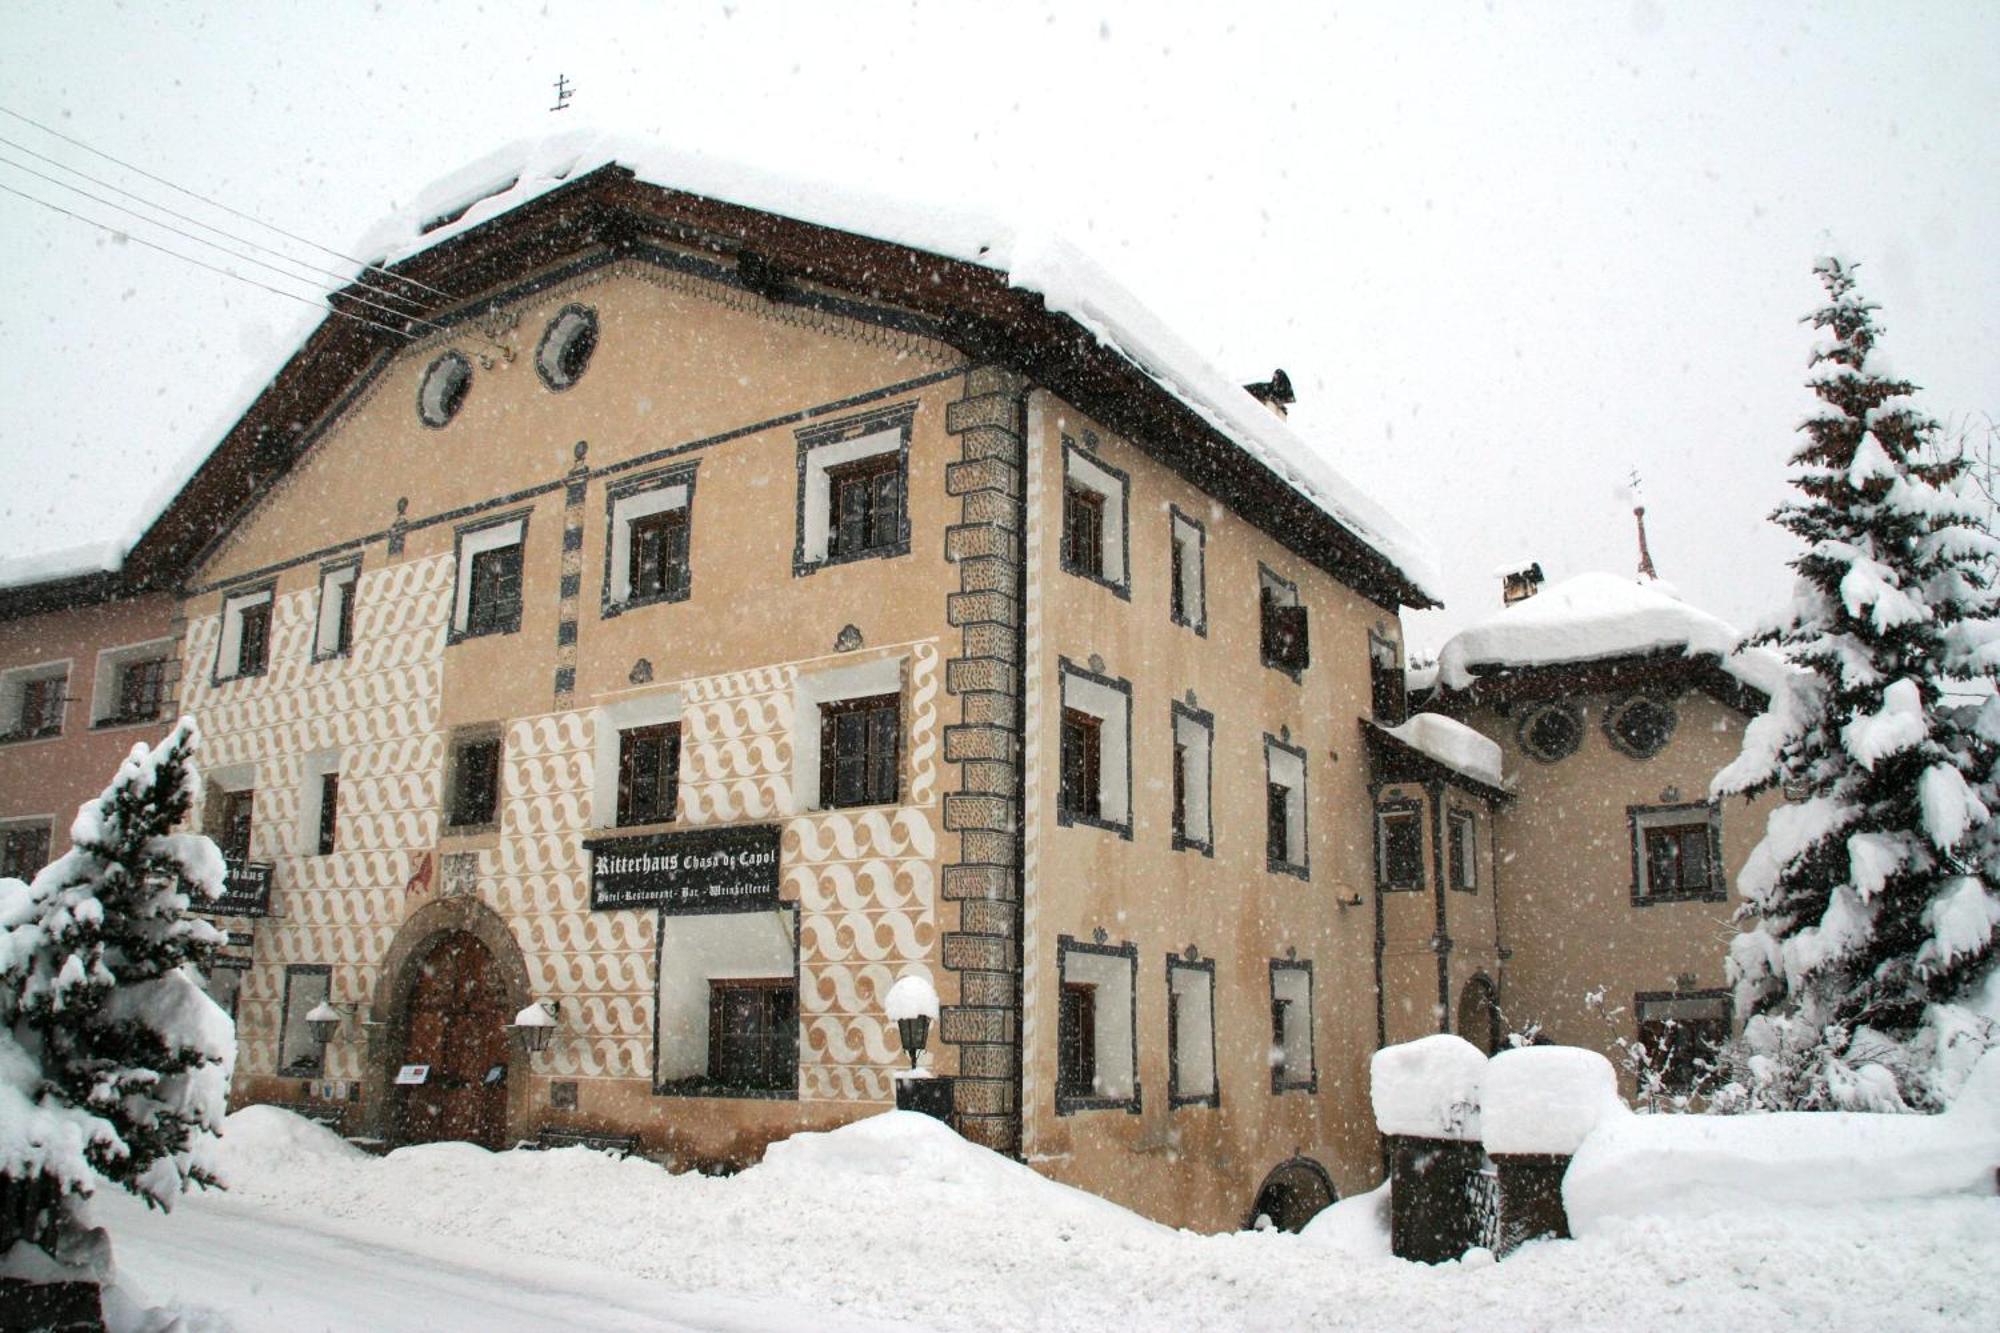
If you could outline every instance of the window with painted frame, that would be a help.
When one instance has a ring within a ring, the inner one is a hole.
[[[1205,596],[1205,529],[1201,523],[1175,506],[1169,506],[1170,557],[1169,564],[1169,608],[1171,622],[1192,629],[1197,635],[1205,636],[1207,628]]]
[[[0,878],[12,878],[29,883],[49,863],[52,826],[50,821],[15,821],[0,826]]]
[[[709,1039],[708,1080],[716,1087],[741,1091],[788,1091],[797,1086],[798,1040],[797,986],[794,977],[710,979],[709,984]]]
[[[1306,607],[1300,601],[1297,585],[1267,567],[1259,565],[1260,656],[1263,665],[1283,672],[1296,681],[1310,665],[1309,627]]]
[[[1082,449],[1070,436],[1063,436],[1063,504],[1060,563],[1063,570],[1101,584],[1122,598],[1129,598],[1129,477],[1096,454],[1097,440],[1094,432],[1086,432]]]
[[[1193,1106],[1216,1107],[1220,1101],[1215,1044],[1215,961],[1168,955],[1167,978],[1169,1048],[1169,1108]]]
[[[1704,1074],[1714,1067],[1720,1051],[1731,1035],[1733,1018],[1730,992],[1719,989],[1683,992],[1648,992],[1635,995],[1634,1006],[1638,1040],[1648,1054],[1652,1067],[1660,1073],[1663,1090],[1673,1094],[1688,1094]]]
[[[1388,891],[1421,890],[1426,884],[1423,840],[1424,836],[1423,807],[1417,802],[1408,800],[1391,800],[1380,804],[1375,814],[1377,883],[1380,889]]]
[[[1059,1116],[1094,1110],[1118,1110],[1136,1114],[1141,1109],[1136,1018],[1138,951],[1134,943],[1097,943],[1060,935],[1057,942],[1056,1107]]]
[[[8,723],[2,740],[20,741],[50,738],[61,734],[67,709],[70,663],[63,661],[15,669],[0,676],[0,706]]]
[[[457,570],[448,643],[489,635],[514,633],[520,629],[523,608],[525,539],[528,523],[527,513],[517,513],[462,526],[455,533]]]
[[[676,818],[681,729],[677,721],[625,729],[619,733],[617,823],[624,826],[671,822]]]
[[[1447,814],[1447,883],[1452,889],[1467,893],[1476,893],[1478,886],[1477,853],[1477,817],[1473,811],[1452,808]]]
[[[1311,961],[1274,958],[1270,964],[1271,1026],[1271,1092],[1317,1091]]]
[[[226,594],[223,601],[217,655],[212,674],[215,683],[265,675],[269,665],[275,583]]]
[[[799,481],[794,575],[809,575],[824,567],[869,559],[896,558],[910,551],[909,460],[916,403],[905,403],[803,428],[796,433]]]
[[[504,746],[498,726],[484,725],[457,729],[453,735],[447,774],[446,828],[453,833],[476,832],[498,827]]]
[[[1633,879],[1632,896],[1635,906],[1694,901],[1724,901],[1726,897],[1721,838],[1721,811],[1719,805],[1702,803],[1677,805],[1628,807],[1628,825],[1632,846]]]
[[[318,612],[316,617],[313,656],[315,663],[349,656],[353,646],[355,609],[361,561],[358,556],[321,566]]]
[[[97,658],[94,678],[91,725],[100,728],[119,727],[160,720],[166,710],[169,688],[174,678],[176,643],[171,638],[101,650]]]
[[[1061,825],[1084,825],[1114,832],[1127,839],[1132,836],[1130,734],[1132,698],[1130,681],[1077,665],[1064,658],[1058,661],[1060,679],[1058,821]]]
[[[899,798],[902,724],[901,696],[896,692],[827,701],[820,705],[820,805],[826,809],[895,804]]]
[[[1309,879],[1306,774],[1306,752],[1300,747],[1268,734],[1265,738],[1266,779],[1265,790],[1267,871]]]
[[[601,612],[608,618],[643,606],[688,600],[692,586],[691,544],[695,465],[682,465],[619,482],[607,489],[608,538]]]
[[[1212,713],[1175,700],[1170,709],[1172,731],[1171,778],[1173,847],[1177,850],[1191,850],[1214,855],[1214,833],[1211,815],[1213,733],[1214,721]]]

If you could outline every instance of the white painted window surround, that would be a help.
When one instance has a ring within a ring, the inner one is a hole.
[[[339,650],[341,596],[340,590],[347,587],[350,599],[358,594],[359,564],[350,563],[325,570],[321,576],[319,606],[315,629],[314,654],[317,659],[335,654]]]
[[[792,910],[769,912],[723,913],[700,915],[667,915],[660,918],[657,1011],[657,1082],[704,1078],[708,1069],[709,990],[711,981],[796,977]]]
[[[678,722],[682,715],[682,701],[677,690],[667,689],[617,700],[595,709],[594,762],[592,776],[591,805],[587,820],[592,827],[608,828],[616,825],[621,733],[635,728]]]
[[[1175,1098],[1210,1097],[1216,1090],[1213,994],[1215,973],[1208,967],[1169,966],[1169,980],[1175,1006],[1174,1057],[1175,1084],[1170,1093]]]
[[[265,588],[257,591],[226,598],[222,615],[221,636],[215,673],[217,680],[231,679],[236,676],[241,657],[243,613],[251,608],[273,602],[273,589]]]
[[[95,723],[111,718],[117,713],[120,703],[120,675],[124,666],[131,663],[173,656],[176,642],[170,637],[147,642],[100,650],[93,673],[91,720]]]
[[[806,452],[803,482],[804,492],[801,500],[803,524],[803,560],[809,564],[826,561],[829,549],[831,495],[827,471],[850,463],[901,450],[905,430],[899,425],[851,440],[812,447]]]
[[[471,586],[471,573],[474,557],[480,553],[519,544],[524,540],[526,518],[522,517],[465,534],[460,541],[452,623],[455,630],[463,632],[468,623]]]
[[[1171,539],[1180,554],[1180,579],[1185,622],[1191,626],[1205,626],[1203,553],[1204,544],[1202,531],[1194,522],[1177,512],[1172,519]]]
[[[689,502],[689,489],[684,483],[658,487],[624,496],[614,502],[612,512],[611,553],[611,601],[615,606],[631,599],[630,571],[632,526],[637,520],[670,510],[686,508]]]
[[[1273,1000],[1285,1002],[1282,1040],[1274,1056],[1282,1056],[1282,1086],[1309,1084],[1313,1078],[1313,1017],[1311,1005],[1311,974],[1305,967],[1277,967],[1272,972]]]
[[[1267,742],[1266,750],[1268,781],[1286,788],[1286,862],[1295,865],[1305,865],[1305,777],[1303,759],[1298,755]]]
[[[1129,822],[1130,760],[1129,695],[1081,675],[1065,672],[1062,681],[1062,704],[1097,717],[1102,724],[1100,735],[1099,778],[1100,816],[1105,822],[1122,825]]]
[[[1210,805],[1212,730],[1194,716],[1176,712],[1173,719],[1175,741],[1185,752],[1184,836],[1189,841],[1206,845],[1212,844]]]
[[[1129,955],[1070,949],[1063,954],[1062,981],[1096,986],[1094,1050],[1097,1081],[1093,1096],[1114,1099],[1130,1099],[1134,1089],[1134,1043],[1132,1023],[1133,993],[1136,959]]]
[[[1104,548],[1102,562],[1103,578],[1110,583],[1122,585],[1126,582],[1125,554],[1126,546],[1125,528],[1126,518],[1125,485],[1120,479],[1097,464],[1086,455],[1073,449],[1065,451],[1065,473],[1068,481],[1100,495],[1104,499],[1102,534]]]
[[[300,855],[310,855],[317,850],[323,794],[323,777],[330,773],[338,774],[341,770],[341,751],[325,750],[306,755],[301,766],[301,785],[299,791],[299,815],[294,846],[288,850]]]
[[[793,740],[794,761],[792,814],[822,809],[820,787],[820,707],[824,704],[850,699],[901,692],[906,658],[896,655],[799,675],[795,686]]]

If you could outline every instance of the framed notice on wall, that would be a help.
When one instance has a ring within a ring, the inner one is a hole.
[[[779,828],[776,824],[696,830],[638,838],[594,840],[585,844],[592,854],[591,910],[657,909],[670,914],[743,912],[775,909],[779,901]]]
[[[398,1085],[421,1085],[427,1083],[431,1066],[424,1064],[410,1064],[401,1066],[394,1081]]]

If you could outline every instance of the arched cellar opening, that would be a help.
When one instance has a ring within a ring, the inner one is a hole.
[[[1260,1219],[1268,1219],[1267,1226],[1287,1232],[1297,1233],[1315,1216],[1337,1200],[1338,1195],[1329,1175],[1321,1165],[1309,1158],[1297,1157],[1280,1164],[1265,1179],[1259,1189],[1246,1223],[1251,1230],[1260,1226]]]
[[[1495,985],[1487,975],[1480,973],[1470,979],[1462,990],[1458,1006],[1456,1033],[1488,1055],[1495,1053],[1502,1040],[1500,1013]]]

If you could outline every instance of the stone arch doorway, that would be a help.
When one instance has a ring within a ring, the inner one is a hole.
[[[396,1138],[398,1142],[468,1141],[496,1151],[502,1144],[506,1127],[509,1023],[512,1012],[489,950],[476,936],[460,931],[439,936],[422,959],[405,1006],[404,1039],[398,1067],[423,1066],[427,1072],[423,1082],[396,1086]]]
[[[1471,978],[1462,990],[1458,1005],[1456,1029],[1458,1034],[1486,1054],[1491,1055],[1499,1048],[1502,1040],[1501,1020],[1496,987],[1487,974],[1481,973]]]
[[[1294,1157],[1274,1168],[1259,1188],[1248,1219],[1248,1227],[1255,1228],[1260,1217],[1269,1217],[1272,1228],[1297,1233],[1316,1215],[1337,1200],[1338,1195],[1329,1175],[1321,1165],[1310,1158]]]
[[[511,1141],[508,1131],[524,1114],[526,1059],[511,1041],[507,1026],[532,997],[525,960],[506,922],[474,898],[462,897],[428,903],[406,919],[384,959],[373,1006],[375,1022],[368,1054],[365,1091],[370,1133],[395,1144],[458,1138],[497,1148]],[[432,1064],[437,1084],[397,1085],[397,1071],[407,1064]]]

